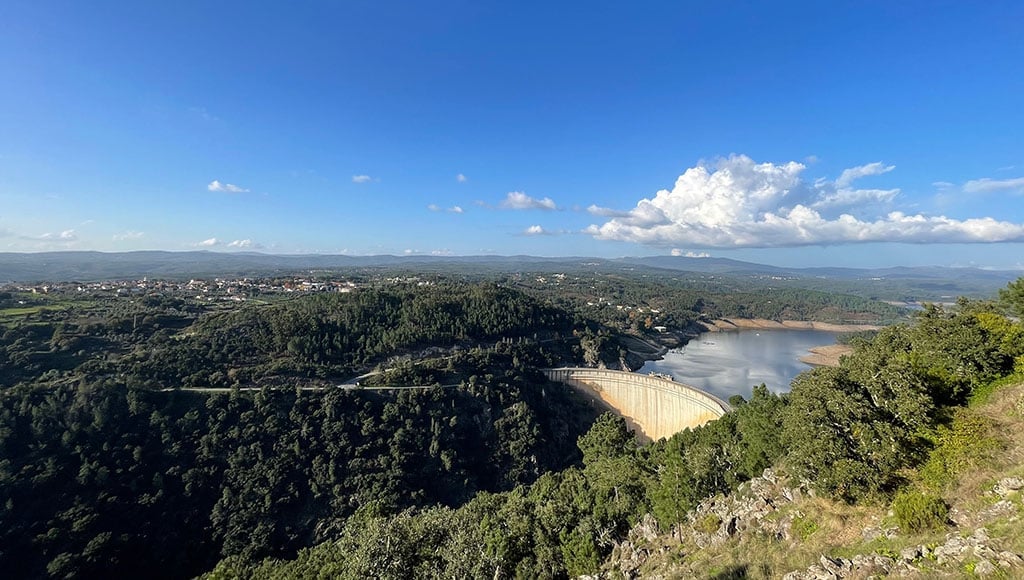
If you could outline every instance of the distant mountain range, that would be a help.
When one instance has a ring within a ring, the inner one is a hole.
[[[148,277],[153,278],[228,277],[307,273],[311,271],[389,268],[431,271],[489,271],[494,272],[543,271],[622,271],[625,267],[658,270],[667,275],[672,271],[739,278],[766,278],[799,283],[804,286],[863,294],[867,288],[874,288],[879,295],[904,299],[937,299],[960,295],[987,296],[1024,273],[1017,271],[940,267],[900,267],[873,269],[831,267],[787,268],[722,258],[701,258],[669,256],[629,257],[622,258],[503,256],[416,256],[276,255],[257,253],[139,251],[117,253],[83,252],[0,253],[0,283],[33,283],[67,281],[90,281]]]
[[[992,270],[973,268],[958,268],[935,266],[872,268],[816,267],[802,268],[786,268],[722,258],[703,258],[664,256],[652,256],[636,258],[623,258],[619,260],[642,264],[659,268],[728,275],[767,275],[826,278],[842,280],[858,280],[880,278],[893,280],[912,279],[927,279],[946,280],[967,278],[998,281],[1004,283],[1024,275],[1024,271]]]

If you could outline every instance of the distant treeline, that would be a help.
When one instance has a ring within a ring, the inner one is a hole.
[[[566,276],[558,278],[538,275],[523,275],[509,278],[509,284],[576,314],[578,318],[595,320],[617,329],[639,333],[652,333],[655,326],[684,329],[699,319],[742,318],[761,318],[773,320],[803,320],[850,324],[855,323],[877,324],[907,320],[907,311],[883,302],[852,295],[831,293],[787,286],[773,286],[770,281],[760,280],[755,281],[715,277],[680,278],[650,275],[638,276],[603,274],[588,276]]]

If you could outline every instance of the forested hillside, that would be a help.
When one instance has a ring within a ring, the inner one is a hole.
[[[478,493],[502,491],[534,480],[542,473],[563,468],[579,460],[574,441],[593,421],[591,408],[519,364],[515,345],[499,345],[497,350],[468,353],[455,364],[482,371],[460,388],[387,392],[336,389],[316,391],[276,390],[223,394],[169,393],[140,390],[115,379],[44,388],[25,386],[6,390],[0,398],[0,565],[10,577],[78,577],[102,575],[182,578],[211,567],[218,557],[236,555],[247,559],[289,554],[315,541],[331,537],[352,514],[390,514],[411,506],[460,505]]]
[[[344,294],[318,294],[267,304],[251,304],[229,309],[213,308],[175,297],[148,296],[135,299],[119,299],[64,301],[57,312],[43,311],[7,328],[0,338],[0,386],[52,380],[61,377],[97,379],[115,376],[141,388],[226,387],[233,385],[282,384],[299,379],[342,379],[388,358],[428,347],[467,346],[526,338],[536,341],[558,336],[572,337],[575,322],[569,315],[521,293],[491,284],[467,285],[438,284],[429,286],[399,285]]]
[[[358,515],[337,532],[333,540],[300,552],[296,560],[253,563],[237,557],[225,559],[208,577],[266,578],[328,576],[348,578],[471,577],[568,577],[599,572],[603,561],[645,514],[653,513],[663,530],[673,530],[703,498],[729,491],[774,464],[802,478],[817,493],[848,503],[881,504],[921,492],[909,486],[908,470],[923,465],[932,449],[946,441],[960,409],[972,395],[1013,372],[1024,373],[1024,327],[993,303],[961,301],[955,310],[928,307],[913,324],[889,327],[870,342],[857,340],[856,351],[837,368],[815,369],[796,380],[789,395],[779,397],[759,388],[750,401],[733,400],[737,410],[716,421],[648,446],[639,446],[621,419],[605,414],[579,442],[583,465],[543,476],[536,482],[505,493],[480,495],[459,509],[439,507],[409,510],[393,516]],[[1020,284],[1004,293],[1004,308],[1021,312]],[[910,501],[922,506],[946,505],[933,495]],[[711,532],[722,522],[707,522]]]

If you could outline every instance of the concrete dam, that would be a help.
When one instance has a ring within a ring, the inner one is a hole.
[[[646,375],[629,372],[588,368],[557,368],[544,370],[548,379],[568,385],[576,391],[626,419],[627,424],[641,439],[654,440],[670,436],[689,427],[695,427],[720,417],[731,409],[727,403],[712,395],[696,388],[656,375]]]

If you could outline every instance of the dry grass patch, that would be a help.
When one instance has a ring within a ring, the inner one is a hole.
[[[1024,475],[1024,439],[1020,435],[1024,428],[1024,417],[1014,411],[1017,403],[1024,394],[1024,382],[1000,388],[991,393],[985,403],[968,410],[985,420],[988,427],[987,432],[979,435],[990,439],[998,444],[980,460],[976,458],[965,458],[971,469],[961,469],[959,476],[946,490],[943,495],[951,505],[963,511],[977,511],[999,499],[989,493],[996,482],[1003,477]]]

